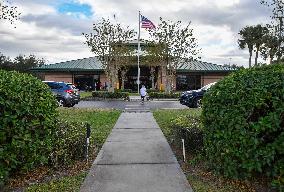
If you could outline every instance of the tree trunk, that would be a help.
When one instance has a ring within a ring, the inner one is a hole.
[[[121,89],[124,90],[125,83],[126,77],[126,71],[124,68],[121,72],[121,76],[122,82],[121,80],[122,85],[121,83]]]
[[[173,71],[171,67],[170,67],[167,72],[168,76],[167,74],[167,82],[166,93],[171,93],[172,89],[173,79]]]
[[[153,67],[151,67],[150,72],[150,76],[151,74],[150,79],[151,77],[152,88],[150,89],[155,89],[155,68]]]
[[[271,50],[269,55],[270,59],[270,64],[272,64],[274,57],[274,55]]]
[[[252,58],[252,50],[249,50],[249,68],[251,68]]]
[[[171,88],[170,83],[170,69],[167,69],[167,67],[165,68],[166,70],[165,69],[166,73],[165,71],[166,76],[166,80],[165,91],[166,93],[170,93],[170,86]]]
[[[255,62],[255,66],[259,65],[258,64],[258,57],[259,51],[259,47],[257,47],[256,50]]]
[[[110,86],[108,90],[110,92],[114,92],[115,88],[116,88],[117,72],[116,66],[113,64],[112,66],[111,64],[110,71]]]

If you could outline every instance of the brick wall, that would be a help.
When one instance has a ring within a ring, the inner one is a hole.
[[[100,77],[100,81],[102,86],[104,87],[106,82],[108,82],[107,78],[105,74],[101,74]]]
[[[204,86],[210,83],[216,82],[224,78],[226,75],[205,75],[200,78],[202,78],[201,81],[202,86]]]
[[[44,80],[47,81],[61,81],[73,83],[73,81],[72,74],[70,73],[46,73],[44,76]]]

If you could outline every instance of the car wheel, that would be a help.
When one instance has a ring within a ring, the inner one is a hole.
[[[201,108],[202,106],[202,98],[198,97],[200,98],[196,98],[195,101],[195,108]]]
[[[68,107],[72,107],[76,104],[74,102],[73,104],[69,104]]]
[[[65,105],[65,100],[61,98],[60,98],[57,100],[58,104],[59,107],[64,107]]]

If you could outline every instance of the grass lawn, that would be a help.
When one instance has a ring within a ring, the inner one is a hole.
[[[91,139],[90,143],[96,151],[94,151],[91,155],[89,163],[82,161],[76,162],[68,167],[60,168],[62,170],[52,170],[52,168],[43,168],[39,168],[25,175],[17,176],[17,178],[12,179],[10,188],[14,189],[16,188],[25,189],[25,191],[29,191],[33,192],[37,191],[42,192],[56,191],[69,192],[78,191],[92,163],[95,158],[98,151],[101,147],[111,131],[119,116],[121,112],[117,110],[110,110],[88,109],[64,108],[59,108],[59,117],[69,122],[88,122],[91,126]],[[34,182],[34,180],[41,180],[41,183],[32,185],[27,188],[24,187],[30,184],[30,182]],[[24,179],[27,182],[23,182]],[[42,169],[45,171],[40,171]],[[55,177],[52,175],[56,175]]]
[[[87,98],[92,97],[92,92],[86,91],[82,92],[84,91],[80,92],[80,98],[83,99]]]
[[[261,181],[257,181],[253,182],[236,180],[230,179],[226,179],[220,176],[216,175],[209,171],[205,165],[204,160],[197,160],[198,155],[191,154],[187,153],[187,162],[182,162],[182,151],[181,147],[173,144],[170,139],[173,133],[172,129],[170,125],[171,120],[175,119],[181,115],[185,115],[189,114],[199,116],[201,115],[201,109],[185,109],[181,110],[157,110],[153,113],[156,120],[170,144],[176,156],[180,163],[181,167],[186,175],[188,181],[195,192],[244,192],[267,191],[271,190],[267,188],[267,183]]]
[[[86,122],[90,124],[91,126],[91,136],[97,146],[102,146],[102,145],[107,137],[111,131],[119,116],[121,112],[122,111],[109,109],[88,109],[66,108],[59,108],[59,118],[61,118],[70,122]]]
[[[37,184],[39,185],[34,185],[30,187],[25,191],[29,192],[51,192],[64,191],[68,192],[75,191],[79,191],[81,183],[83,182],[85,177],[86,177],[87,173],[83,172],[77,175],[69,177],[64,177],[60,179],[51,181],[47,183]]]
[[[166,137],[169,138],[172,134],[172,130],[170,126],[169,127],[171,120],[175,119],[181,115],[185,115],[189,114],[199,116],[201,115],[201,110],[199,109],[182,109],[178,110],[174,109],[175,110],[155,110],[153,114],[156,120],[163,132]]]

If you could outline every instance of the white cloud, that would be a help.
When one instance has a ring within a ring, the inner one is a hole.
[[[220,8],[225,8],[223,7],[228,8],[229,8],[234,6],[240,3],[240,0],[215,0],[216,5]]]
[[[53,7],[49,5],[36,3],[36,1],[32,2],[26,1],[28,2],[20,2],[16,3],[17,6],[19,10],[20,13],[21,11],[21,16],[25,16],[30,14],[35,15],[39,15],[54,14],[56,13],[56,9]]]
[[[22,13],[22,20],[16,24],[16,29],[7,22],[0,20],[0,52],[11,56],[15,56],[21,53],[26,54],[32,53],[39,57],[45,57],[50,63],[66,60],[92,56],[88,47],[83,44],[85,38],[80,34],[83,32],[89,33],[92,28],[92,23],[102,17],[112,18],[115,13],[117,21],[138,30],[138,10],[156,24],[159,20],[159,16],[175,21],[180,20],[184,22],[192,21],[192,27],[202,49],[202,60],[219,64],[229,63],[230,58],[233,63],[247,65],[247,51],[239,50],[237,45],[238,31],[243,27],[247,25],[252,25],[260,23],[267,23],[269,19],[269,10],[261,5],[259,2],[248,0],[157,0],[132,1],[134,0],[76,0],[78,2],[90,5],[94,14],[93,18],[89,19],[79,14],[75,16],[70,12],[70,16],[59,14],[56,8],[59,2],[55,0],[46,1],[40,0],[14,0]],[[142,37],[147,37],[146,32],[142,30]]]

